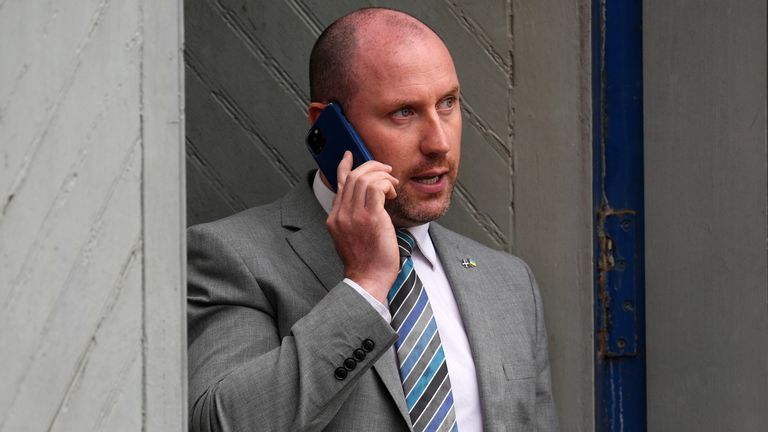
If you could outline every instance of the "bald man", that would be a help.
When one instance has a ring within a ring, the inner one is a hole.
[[[485,247],[433,223],[447,210],[459,168],[461,136],[460,86],[450,53],[436,33],[413,17],[390,9],[371,8],[355,11],[334,22],[319,37],[311,53],[309,121],[314,122],[329,102],[339,103],[375,159],[353,170],[351,156],[346,154],[337,170],[338,190],[335,194],[324,176],[316,171],[280,201],[188,230],[190,427],[191,431],[455,431],[558,430],[551,393],[546,335],[539,292],[529,268],[518,258]]]

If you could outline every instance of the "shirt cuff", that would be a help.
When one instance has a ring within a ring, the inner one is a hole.
[[[387,323],[391,323],[391,315],[388,306],[383,304],[366,291],[360,285],[348,278],[346,278],[342,281],[350,286],[364,298],[380,315]]]

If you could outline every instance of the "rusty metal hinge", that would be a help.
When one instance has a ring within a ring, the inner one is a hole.
[[[637,255],[637,245],[635,219],[636,211],[631,209],[612,209],[605,205],[598,214],[598,241],[599,247],[598,264],[598,293],[599,311],[597,319],[598,355],[604,357],[636,356],[638,352],[637,305],[637,285],[635,276]]]

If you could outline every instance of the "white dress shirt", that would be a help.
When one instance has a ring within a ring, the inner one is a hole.
[[[429,223],[406,229],[413,235],[416,243],[412,256],[415,270],[427,293],[433,312],[445,354],[454,402],[454,406],[459,432],[482,431],[482,420],[476,372],[467,336],[450,286],[429,234]],[[314,177],[313,190],[319,202],[326,212],[330,212],[335,194],[322,183],[318,172]],[[371,304],[387,322],[392,321],[388,306],[382,304],[355,282],[345,277],[345,282],[351,286]],[[394,345],[390,350],[389,355],[396,356]]]

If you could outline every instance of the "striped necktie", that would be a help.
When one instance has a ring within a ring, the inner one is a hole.
[[[392,316],[391,324],[398,334],[398,338],[395,344],[399,363],[400,375],[407,404],[414,431],[459,431],[455,418],[453,397],[444,352],[427,294],[413,267],[411,254],[415,241],[411,234],[399,228],[396,232],[401,260],[401,267],[396,280],[388,294],[389,305]]]

